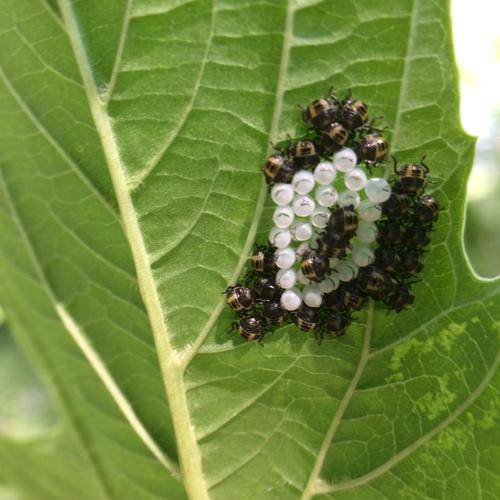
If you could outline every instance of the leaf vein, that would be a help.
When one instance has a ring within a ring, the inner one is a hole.
[[[165,140],[156,153],[140,172],[132,177],[129,182],[129,187],[132,191],[145,180],[157,166],[169,148],[181,131],[189,117],[196,101],[203,77],[214,32],[215,16],[213,1],[211,4],[211,16],[209,32],[201,62],[198,75],[188,104],[180,118],[178,124]]]
[[[276,142],[281,114],[282,110],[286,76],[288,71],[293,28],[294,11],[291,5],[291,0],[287,0],[286,7],[286,13],[281,58],[278,73],[278,79],[276,87],[276,96],[274,104],[270,132],[270,142]],[[262,215],[267,192],[266,182],[262,180],[256,205],[253,218],[248,233],[247,238],[241,252],[240,258],[230,279],[229,283],[233,283],[240,275],[248,259]],[[185,369],[201,347],[223,310],[225,305],[225,299],[223,296],[219,301],[213,312],[193,343],[183,356],[183,365]]]
[[[463,403],[459,406],[445,419],[437,426],[383,464],[375,469],[364,475],[352,480],[332,485],[316,487],[315,493],[328,493],[338,491],[342,491],[363,485],[378,478],[389,471],[419,448],[424,445],[440,432],[462,415],[484,391],[488,386],[494,377],[500,361],[500,356],[497,354],[496,358],[483,380],[471,394],[465,399]]]
[[[105,101],[107,105],[112,97],[119,73],[125,47],[127,39],[130,22],[131,18],[130,13],[133,0],[127,0],[122,26],[119,42],[113,66],[109,84],[107,90]]]
[[[29,107],[17,91],[4,71],[0,67],[0,78],[3,82],[5,86],[16,102],[21,110],[39,131],[41,134],[73,171],[77,176],[95,196],[101,203],[106,210],[112,215],[115,220],[120,221],[116,209],[111,206],[109,202],[99,190],[83,172],[77,164],[54,138],[50,132]]]
[[[358,383],[361,377],[368,360],[373,323],[374,309],[374,303],[370,300],[367,316],[363,346],[355,373],[340,403],[330,426],[326,434],[318,454],[305,488],[300,500],[310,499],[315,493],[316,487],[316,482],[318,479],[328,451],[338,428],[341,424],[342,418],[355,392]]]

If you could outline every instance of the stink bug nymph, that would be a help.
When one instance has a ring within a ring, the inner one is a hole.
[[[267,158],[265,165],[262,168],[267,184],[272,184],[276,182],[281,182],[290,183],[295,172],[294,168],[284,156],[280,154],[276,154]]]
[[[304,305],[295,313],[294,318],[294,322],[299,329],[306,332],[310,332],[314,330],[318,323],[318,313],[313,309],[309,307]]]
[[[306,140],[299,140],[292,146],[290,151],[293,163],[295,169],[311,169],[315,167],[320,161],[320,157],[317,150],[315,145],[312,141]]]
[[[423,195],[419,200],[415,207],[414,215],[414,219],[419,223],[424,224],[428,224],[434,222],[438,217],[440,209],[439,205],[437,201],[433,196],[429,195]]]
[[[366,297],[360,290],[357,286],[355,282],[348,283],[342,288],[343,300],[346,306],[354,310],[360,310],[366,301]]]
[[[330,93],[328,97],[318,99],[310,103],[302,112],[302,118],[304,122],[311,125],[314,129],[319,130],[323,129],[328,123],[335,121],[336,116],[339,109],[339,101],[336,96]]]
[[[425,226],[415,226],[407,229],[405,236],[405,243],[409,248],[420,249],[426,247],[431,241],[430,237],[431,229]]]
[[[257,298],[261,301],[274,301],[279,300],[281,294],[281,290],[272,278],[261,277],[256,280],[254,287],[256,292]]]
[[[259,273],[270,274],[275,272],[277,268],[275,261],[274,250],[270,247],[266,247],[262,246],[256,248],[252,255],[251,261],[252,263],[252,268],[254,272]]]
[[[341,115],[343,123],[351,130],[355,130],[363,126],[367,122],[368,118],[368,109],[367,105],[363,102],[355,99],[351,96],[342,102]]]
[[[393,294],[390,296],[386,302],[390,309],[391,309],[398,313],[407,308],[413,303],[415,298],[408,285],[400,284],[396,288]]]
[[[264,318],[269,325],[274,326],[281,326],[286,321],[287,317],[287,311],[281,308],[280,304],[276,302],[265,302],[263,308],[262,313]]]
[[[317,252],[329,258],[345,257],[346,253],[346,246],[347,246],[345,238],[339,233],[327,230],[317,239],[317,243],[318,247]]]
[[[393,167],[394,171],[399,177],[396,186],[397,191],[413,195],[421,191],[425,186],[427,177],[429,170],[428,166],[423,161],[425,157],[420,161],[420,164],[404,164],[398,171],[397,166],[397,161],[393,156]]]
[[[350,325],[351,321],[346,315],[342,315],[334,313],[327,318],[324,324],[324,329],[327,333],[332,334],[336,336],[341,336],[345,334],[348,326]]]
[[[370,165],[374,165],[380,163],[384,159],[388,149],[388,145],[386,139],[381,135],[377,133],[373,133],[367,135],[360,143],[358,147],[358,158]]]
[[[266,328],[263,320],[256,316],[244,316],[237,321],[233,323],[232,328],[238,331],[240,336],[247,341],[262,340],[266,332]]]
[[[255,294],[253,289],[236,285],[234,286],[229,286],[226,290],[226,299],[228,306],[232,309],[236,311],[240,311],[245,309],[249,309],[255,302]]]
[[[391,246],[397,246],[403,243],[406,233],[406,228],[399,224],[390,223],[388,224],[379,224],[379,231],[376,238],[378,242],[384,245]]]
[[[385,271],[374,266],[368,266],[360,269],[358,276],[358,282],[360,290],[368,295],[376,298],[380,296],[380,294],[387,293],[392,287],[389,276]]]
[[[324,151],[331,154],[341,150],[345,145],[349,137],[349,133],[345,127],[341,124],[337,122],[330,122],[322,129],[320,137],[320,144]]]
[[[348,310],[349,306],[345,303],[344,298],[344,294],[342,288],[338,288],[337,290],[334,290],[328,293],[324,294],[323,299],[323,304],[327,307],[325,308],[331,309],[337,312],[343,312]]]
[[[388,200],[382,204],[382,213],[390,219],[399,219],[405,216],[409,209],[411,205],[411,199],[409,195],[402,193],[392,192]]]
[[[348,239],[354,236],[358,228],[358,218],[356,210],[353,207],[349,206],[347,207],[338,207],[331,213],[328,224],[331,231],[340,233],[343,236]]]
[[[329,262],[326,256],[317,253],[309,252],[303,258],[301,262],[300,267],[303,275],[308,279],[314,281],[321,281],[325,276],[328,270]]]
[[[394,248],[390,247],[386,247],[382,246],[375,250],[375,265],[385,271],[392,273],[398,270],[401,263],[401,259],[398,253]]]
[[[422,250],[411,250],[413,251],[403,252],[400,259],[400,268],[403,273],[407,275],[413,276],[419,273],[423,268],[423,264],[421,261],[423,254]]]

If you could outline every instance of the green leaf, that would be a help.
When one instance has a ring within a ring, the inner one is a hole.
[[[0,98],[0,192],[0,296],[18,341],[45,377],[61,419],[55,436],[23,446],[6,438],[0,444],[2,482],[29,498],[312,498],[390,498],[495,497],[500,471],[495,423],[499,412],[497,370],[500,308],[498,280],[482,281],[473,275],[463,254],[462,233],[466,183],[473,152],[473,141],[461,130],[458,113],[457,76],[452,54],[448,6],[439,0],[389,0],[256,2],[229,0],[145,0],[105,2],[94,0],[2,0]],[[300,126],[296,106],[324,93],[332,81],[341,92],[349,88],[369,104],[372,115],[383,114],[391,130],[391,146],[402,161],[426,154],[435,179],[434,189],[446,208],[438,222],[414,308],[396,317],[370,305],[344,339],[317,342],[290,327],[268,338],[265,347],[244,343],[224,333],[231,320],[220,292],[240,275],[256,236],[262,238],[269,226],[270,210],[259,170],[271,140],[277,141]]]

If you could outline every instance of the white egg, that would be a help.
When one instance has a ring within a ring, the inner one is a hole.
[[[302,303],[302,295],[300,291],[296,288],[292,288],[284,291],[281,296],[280,301],[282,308],[289,311],[293,311],[298,310]]]
[[[347,188],[352,191],[358,191],[362,189],[365,185],[367,181],[367,177],[365,173],[362,169],[358,168],[354,168],[354,169],[347,173],[344,177],[344,182]]]
[[[294,188],[289,184],[283,183],[279,183],[274,185],[271,189],[271,197],[276,205],[282,206],[290,204],[293,199],[294,193]]]
[[[375,259],[374,253],[371,248],[365,245],[354,245],[352,251],[352,259],[355,264],[360,267],[364,267],[370,265]]]
[[[304,303],[310,307],[315,308],[320,307],[322,300],[322,295],[319,288],[317,284],[310,284],[312,285],[305,286],[302,293]]]
[[[359,216],[366,222],[374,222],[380,219],[382,213],[382,209],[380,205],[369,200],[363,200],[359,205],[358,212]]]
[[[329,266],[330,268],[334,268],[338,265],[339,261],[339,258],[335,257],[333,257],[329,259]]]
[[[277,249],[275,253],[275,257],[276,265],[281,269],[287,269],[293,266],[295,262],[296,258],[295,250],[291,247],[287,247],[282,249]]]
[[[357,162],[357,158],[356,154],[352,149],[348,148],[344,148],[333,155],[333,164],[338,171],[343,172],[348,172],[356,166]]]
[[[279,228],[286,228],[290,226],[293,222],[295,217],[293,209],[289,206],[280,206],[275,209],[273,216],[273,221],[275,225]]]
[[[365,193],[369,200],[375,203],[382,203],[388,200],[391,194],[391,189],[390,185],[386,179],[382,178],[375,177],[368,180],[365,186]]]
[[[316,189],[315,194],[315,199],[321,206],[326,207],[330,207],[334,205],[337,201],[339,196],[337,190],[333,186],[325,185],[326,186],[321,186]]]
[[[337,277],[341,281],[348,282],[355,278],[357,274],[358,270],[358,266],[351,261],[343,260],[337,266],[332,272],[333,275]]]
[[[340,287],[340,282],[339,278],[331,273],[329,273],[331,274],[327,277],[332,280],[334,286],[334,290],[338,289],[339,285]]]
[[[290,243],[292,239],[292,234],[290,230],[276,227],[273,227],[269,233],[269,242],[274,246],[278,248],[283,248],[287,247]]]
[[[297,278],[297,272],[293,269],[280,269],[276,274],[276,282],[280,287],[284,289],[288,289],[292,288],[296,284]]]
[[[367,222],[364,220],[360,220],[356,234],[357,239],[361,242],[368,244],[373,242],[376,240],[377,232],[377,226],[372,222]]]
[[[301,270],[300,269],[297,273],[297,279],[300,284],[305,285],[309,285],[311,282],[312,281],[305,277]]]
[[[330,212],[327,208],[321,207],[317,207],[314,211],[310,217],[310,220],[313,226],[319,229],[325,228],[327,226],[330,216]]]
[[[357,193],[359,192],[347,190],[340,193],[337,204],[341,207],[353,206],[355,209],[360,203],[360,195]]]
[[[312,214],[315,208],[315,202],[309,196],[305,195],[299,195],[294,198],[293,203],[293,211],[297,216],[302,217],[307,217]]]
[[[294,239],[298,241],[306,241],[310,239],[313,233],[313,229],[312,225],[308,222],[296,221],[292,227],[293,235]]]
[[[308,193],[313,189],[315,184],[315,180],[314,175],[310,172],[306,170],[300,170],[295,173],[292,182],[292,186],[295,192],[299,194],[304,195]]]
[[[325,278],[325,279],[318,283],[319,287],[319,288],[322,293],[329,293],[334,290],[336,289],[335,284],[332,278],[328,277]]]
[[[314,171],[314,177],[317,183],[323,185],[331,184],[334,180],[336,176],[336,169],[332,162],[320,162],[316,167]]]
[[[301,257],[311,250],[309,244],[304,242],[305,243],[301,243],[296,249],[296,255],[300,257]]]

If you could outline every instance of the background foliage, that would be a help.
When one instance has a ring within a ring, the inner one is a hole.
[[[263,498],[494,497],[498,487],[498,436],[494,435],[499,405],[495,382],[500,311],[498,282],[475,279],[464,259],[461,240],[466,182],[474,146],[459,126],[456,72],[451,48],[448,7],[438,0],[398,0],[342,2],[140,1],[129,2],[1,0],[0,134],[4,138],[0,150],[0,295],[16,341],[39,371],[50,392],[57,416],[46,410],[53,429],[34,438],[0,437],[0,479],[12,493],[32,498],[184,498]],[[404,161],[427,154],[436,182],[435,191],[446,207],[438,225],[422,282],[416,288],[418,303],[410,312],[396,316],[371,307],[344,339],[326,341],[322,345],[290,328],[274,334],[262,349],[224,334],[231,317],[224,312],[220,291],[239,275],[256,234],[261,238],[270,222],[259,167],[270,141],[294,131],[298,122],[296,105],[323,93],[331,81],[367,101],[374,115],[383,114],[390,127],[393,151]]]

